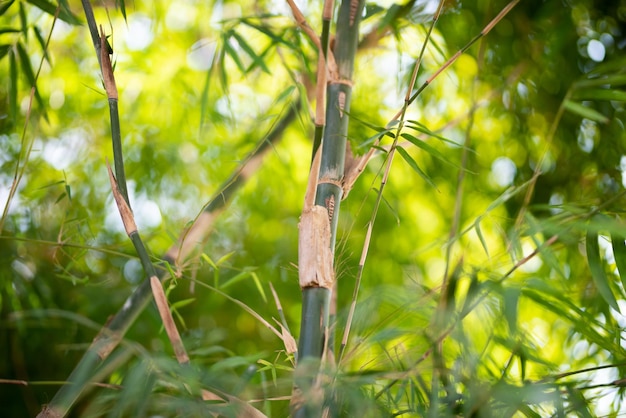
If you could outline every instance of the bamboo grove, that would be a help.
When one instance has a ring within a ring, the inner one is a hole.
[[[349,0],[314,2],[124,2],[12,0],[0,2],[0,87],[1,199],[4,205],[0,226],[0,308],[2,416],[296,416],[596,416],[622,413],[625,358],[622,337],[626,292],[626,230],[622,221],[626,172],[624,47],[626,36],[622,3],[578,2],[410,0],[398,3]]]

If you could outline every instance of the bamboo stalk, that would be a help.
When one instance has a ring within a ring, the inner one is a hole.
[[[60,417],[65,416],[81,395],[85,387],[93,381],[96,370],[117,346],[130,327],[152,298],[151,280],[144,280],[129,297],[123,306],[102,329],[67,379],[70,384],[64,385],[55,395],[49,405],[45,405],[37,418]],[[300,102],[296,101],[268,135],[260,141],[257,147],[222,186],[219,191],[204,208],[200,216],[208,214],[213,218],[224,209],[235,193],[245,182],[248,177],[260,166],[260,160],[273,144],[281,138],[281,134],[295,118],[299,109]],[[109,50],[103,32],[98,37],[95,20],[88,0],[83,0],[88,23],[99,61],[103,64],[103,77],[110,106],[116,173],[124,173],[121,155],[121,138],[117,113],[117,93],[109,59]],[[121,211],[127,234],[133,243],[148,277],[158,277],[162,279],[166,276],[165,269],[160,270],[158,276],[133,221],[124,181],[111,174],[114,194]],[[184,240],[192,230],[195,234],[206,235],[210,230],[210,224],[202,223],[202,231],[192,226],[181,239],[165,256],[163,262],[172,264],[178,259],[188,257],[196,243],[192,240]],[[117,121],[117,130],[115,126],[114,117]],[[180,346],[176,349],[180,354]]]
[[[300,341],[299,345],[298,366],[295,375],[291,406],[293,417],[319,416],[324,407],[325,401],[319,378],[314,377],[319,371],[319,365],[326,351],[328,341],[329,309],[334,280],[333,256],[335,245],[336,230],[342,191],[341,181],[343,177],[353,70],[359,35],[358,31],[364,0],[344,0],[340,6],[337,23],[335,49],[327,55],[334,56],[336,68],[329,67],[328,86],[326,90],[326,114],[323,138],[319,148],[315,150],[300,226],[299,249],[299,275],[303,298]]]

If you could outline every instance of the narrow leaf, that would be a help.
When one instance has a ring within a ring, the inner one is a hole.
[[[35,36],[42,50],[44,57],[49,64],[52,64],[51,61],[50,57],[48,53],[46,45],[46,41],[42,35],[40,30],[38,26],[33,26],[33,30],[35,34]]]
[[[504,305],[504,312],[505,318],[509,327],[511,334],[516,334],[518,329],[517,327],[518,319],[518,305],[520,293],[520,290],[515,288],[505,288],[503,293]]]
[[[437,188],[435,184],[425,172],[419,168],[418,164],[415,161],[402,147],[397,147],[396,149],[398,152],[405,160],[413,170],[417,172],[420,176],[432,186],[436,189]]]
[[[449,161],[441,152],[424,141],[421,140],[410,134],[406,133],[402,133],[401,136],[419,148],[420,148],[442,161],[455,167],[459,167],[457,165]]]
[[[245,73],[245,68],[238,55],[236,50],[233,47],[230,42],[230,39],[224,39],[224,49],[227,54],[231,57],[237,66],[240,71],[240,72]]]
[[[612,245],[615,261],[624,289],[626,289],[626,244],[625,242],[626,238],[623,234],[617,233],[612,233],[611,236]]]
[[[9,53],[10,78],[9,81],[9,113],[12,121],[15,121],[17,117],[17,107],[18,74],[18,70],[15,50],[11,49]]]
[[[12,46],[7,44],[3,44],[1,45],[0,46],[0,59],[7,55],[11,47]]]
[[[36,86],[36,81],[35,77],[29,57],[24,47],[21,42],[17,42],[17,48],[23,73],[26,77],[29,83],[30,87],[35,88],[35,97],[42,112],[45,112],[45,106],[43,101]]]
[[[24,39],[28,40],[28,25],[25,8],[23,3],[19,2],[19,15],[21,26],[21,30],[24,35]]]
[[[605,77],[585,80],[576,83],[576,87],[581,88],[588,87],[609,86],[613,87],[621,85],[626,85],[626,74],[618,74],[616,75],[610,75]]]
[[[2,16],[9,8],[14,2],[16,0],[10,0],[4,3],[5,4],[0,5],[0,16]]]
[[[573,99],[584,100],[605,100],[622,101],[626,101],[626,92],[620,90],[612,89],[585,89],[587,90],[578,91],[573,95]]]
[[[478,218],[475,223],[475,230],[481,244],[488,258],[489,257],[490,257],[487,244],[482,232],[482,230],[480,226],[480,220],[483,218]]]
[[[270,74],[269,68],[266,65],[263,59],[258,55],[257,55],[253,49],[245,40],[241,35],[234,31],[233,30],[232,35],[237,41],[240,47],[253,59],[253,63],[246,72],[248,72],[258,66],[262,68],[262,70],[268,74]]]
[[[81,21],[77,16],[73,15],[67,6],[67,1],[60,2],[66,6],[64,7],[58,6],[46,0],[27,0],[27,2],[35,6],[45,12],[53,16],[55,16],[57,12],[57,8],[60,7],[58,18],[72,25],[81,25]]]
[[[116,5],[120,10],[125,21],[126,23],[127,21],[127,16],[125,4],[125,0],[116,0]]]
[[[598,240],[598,232],[589,229],[586,238],[586,247],[587,257],[593,280],[600,294],[611,307],[617,311],[620,312],[617,302],[609,285],[608,279],[600,256],[600,252]]]
[[[601,123],[608,123],[609,119],[605,116],[599,112],[595,110],[585,106],[581,104],[570,100],[566,100],[564,104],[565,108],[571,112],[576,114],[582,117]]]
[[[267,303],[267,298],[264,290],[259,278],[255,272],[250,272],[256,287],[264,302]]]

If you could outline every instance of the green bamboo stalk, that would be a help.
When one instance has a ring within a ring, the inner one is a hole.
[[[65,416],[79,398],[85,388],[89,386],[102,363],[117,346],[130,327],[152,298],[152,288],[149,280],[144,280],[141,284],[130,296],[122,308],[101,330],[68,378],[69,384],[62,386],[50,403],[42,408],[38,418],[59,417]],[[215,216],[224,209],[234,194],[259,164],[257,163],[280,137],[282,132],[296,117],[300,102],[296,100],[296,105],[292,106],[267,137],[260,141],[258,146],[221,188],[219,193],[215,195],[203,209],[203,213],[211,213]],[[98,36],[92,10],[88,2],[84,0],[85,10],[92,37],[103,71],[103,76],[110,106],[114,155],[117,173],[124,175],[116,91],[109,60],[109,48],[105,41],[104,34]],[[147,277],[158,277],[162,280],[166,275],[166,269],[161,269],[158,276],[134,223],[128,202],[128,196],[125,182],[112,176],[114,193],[121,211],[127,233],[138,254]],[[178,251],[169,251],[164,258],[164,263],[173,264],[176,259],[169,254],[188,255],[191,251],[181,251],[188,246],[181,241],[177,247]],[[125,205],[126,215],[122,209]]]
[[[332,255],[335,247],[337,223],[342,192],[341,182],[343,177],[353,70],[358,41],[360,19],[364,4],[364,0],[344,0],[340,6],[337,23],[335,48],[333,52],[334,66],[328,56],[329,76],[327,91],[325,126],[321,146],[313,152],[315,157],[310,176],[317,176],[317,182],[310,181],[300,226],[299,257],[300,281],[303,297],[301,329],[298,351],[298,367],[295,373],[292,412],[295,418],[321,415],[325,402],[319,394],[322,390],[314,376],[319,370],[319,364],[326,352],[328,343],[329,309],[334,280]],[[315,191],[309,189],[316,184]]]
[[[82,393],[82,388],[94,381],[93,376],[99,369],[102,363],[116,347],[140,314],[152,299],[152,293],[149,280],[144,280],[127,299],[122,307],[110,320],[98,334],[94,341],[67,379],[68,383],[57,392],[49,405],[44,406],[37,418],[63,417],[69,411]],[[282,137],[284,130],[295,120],[300,108],[300,100],[296,99],[285,115],[279,120],[267,136],[261,139],[256,147],[240,166],[221,186],[218,191],[204,207],[203,214],[210,214],[214,217],[221,213],[254,170],[259,166],[258,162]],[[191,252],[188,245],[182,240],[171,248],[163,258],[161,265],[174,264],[177,259],[185,259]],[[157,277],[163,279],[167,274],[168,269],[162,268],[157,271]],[[210,230],[206,229],[203,232],[206,236]]]

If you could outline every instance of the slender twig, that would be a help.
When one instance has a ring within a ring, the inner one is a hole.
[[[0,220],[0,235],[4,229],[4,224],[9,212],[11,201],[13,200],[19,184],[25,172],[26,166],[29,160],[34,141],[30,141],[25,147],[27,129],[31,119],[32,107],[36,91],[36,86],[42,67],[47,55],[47,51],[52,34],[60,12],[60,4],[56,9],[52,22],[50,30],[47,37],[44,49],[44,53],[41,58],[38,68],[34,77],[34,84],[30,90],[28,104],[23,127],[21,137],[21,142],[22,146],[15,163],[15,170],[13,178]],[[26,147],[26,150],[23,154],[22,152]],[[11,81],[16,83],[16,80]]]
[[[441,0],[436,11],[419,54],[418,58],[415,64],[405,98],[405,102],[400,116],[400,120],[393,143],[387,155],[386,164],[370,219],[367,226],[367,230],[365,240],[362,249],[353,296],[347,321],[343,336],[339,353],[339,361],[341,361],[349,336],[353,314],[356,307],[356,301],[369,248],[372,231],[382,199],[382,194],[387,183],[394,155],[403,125],[404,118],[410,102],[410,93],[413,89],[417,76],[425,51],[426,46],[446,0]]]

